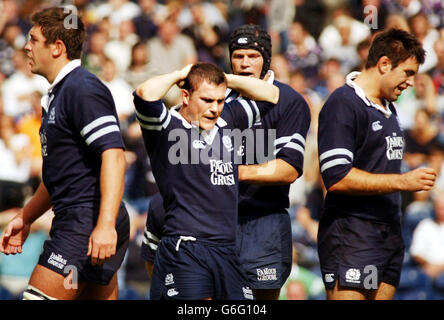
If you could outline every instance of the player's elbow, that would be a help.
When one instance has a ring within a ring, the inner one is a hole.
[[[279,100],[280,92],[279,88],[277,86],[273,86],[272,91],[271,97],[271,101],[273,104],[277,104]]]
[[[327,191],[332,193],[337,192],[343,192],[347,191],[347,187],[346,189],[345,185],[342,180],[341,180],[331,186],[327,188]]]
[[[284,177],[282,182],[286,184],[291,184],[295,182],[299,176],[299,173],[295,170],[294,170],[288,174]]]

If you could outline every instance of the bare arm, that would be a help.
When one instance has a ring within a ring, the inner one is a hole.
[[[124,186],[124,178],[126,163],[123,149],[107,149],[102,154],[102,161],[100,177],[100,183],[101,199],[98,219],[97,224],[90,236],[88,254],[91,258],[93,264],[101,264],[106,259],[114,255],[116,251],[117,237],[117,233],[115,227],[118,214],[123,194]]]
[[[426,274],[432,278],[437,278],[440,274],[444,273],[444,265],[442,264],[434,264],[430,263],[426,260],[420,256],[412,256],[412,257],[421,267]]]
[[[26,205],[8,224],[2,234],[0,241],[0,252],[7,254],[16,254],[22,252],[22,247],[28,236],[31,228],[31,224],[51,208],[51,200],[48,192],[43,183],[41,183],[32,198]]]
[[[371,195],[384,194],[401,191],[409,191],[413,192],[420,191],[428,191],[433,187],[436,177],[436,171],[430,168],[420,168],[401,174],[376,174],[367,172],[353,167],[346,176],[327,190],[330,192],[339,192],[354,195]]]
[[[154,265],[153,263],[146,261],[145,264],[146,269],[150,278],[152,277],[152,276]]]
[[[39,186],[34,195],[26,205],[23,209],[22,214],[23,222],[26,224],[31,224],[51,208],[52,205],[50,196],[45,186],[42,181]]]
[[[274,159],[263,164],[245,165],[239,165],[239,181],[248,183],[264,185],[285,185],[293,183],[297,179],[299,175],[296,169],[285,161],[281,159]]]
[[[248,98],[254,100],[263,101],[267,101],[276,104],[279,100],[279,89],[278,87],[263,80],[251,77],[242,76],[231,74],[226,74],[227,81],[228,83],[228,87],[238,92]]]
[[[136,88],[136,94],[143,99],[147,101],[154,101],[159,100],[164,97],[173,85],[177,83],[186,78],[190,70],[192,65],[188,65],[181,70],[175,71],[170,73],[157,76],[149,79],[144,82]]]

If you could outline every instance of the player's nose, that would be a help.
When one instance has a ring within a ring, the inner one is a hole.
[[[32,47],[31,49],[30,41],[28,41],[24,47],[23,49],[26,51],[31,51]]]
[[[247,67],[250,66],[250,62],[248,57],[243,57],[242,62],[241,60],[241,64],[243,67]]]

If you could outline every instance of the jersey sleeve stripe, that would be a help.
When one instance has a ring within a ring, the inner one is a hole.
[[[255,123],[259,122],[261,119],[261,115],[258,107],[256,102],[253,100],[251,100],[251,102],[253,106],[256,113],[256,116]]]
[[[160,239],[152,233],[150,232],[145,228],[145,234],[144,234],[146,239],[155,241],[156,242],[160,242]]]
[[[303,156],[305,151],[303,146],[293,142],[288,142],[288,143],[283,146],[283,147],[278,149],[274,151],[274,155],[278,154],[280,150],[285,149],[283,148],[288,148],[293,149],[299,151]]]
[[[252,109],[251,107],[245,99],[239,98],[238,100],[241,104],[245,111],[248,117],[248,126],[250,129],[253,125],[253,122],[254,118]]]
[[[144,240],[142,240],[144,244],[148,245],[150,249],[156,251],[158,247],[157,245],[150,242],[145,238],[142,239]]]
[[[343,148],[334,148],[336,149],[332,149],[325,152],[320,155],[319,160],[321,162],[327,158],[338,155],[344,155],[349,157],[352,162],[354,157],[353,153],[347,149]]]
[[[97,127],[103,124],[108,122],[112,122],[117,123],[116,117],[111,115],[109,116],[103,116],[91,122],[83,128],[80,132],[81,136],[83,137],[87,134],[92,130]]]
[[[167,114],[167,109],[168,108],[164,107],[160,117],[149,117],[145,116],[138,111],[136,109],[136,116],[140,119],[147,122],[155,122],[160,123],[163,121]]]
[[[332,167],[339,165],[344,165],[352,163],[348,160],[344,158],[340,158],[338,159],[331,160],[325,163],[321,166],[321,173],[322,173],[326,170]]]
[[[167,114],[166,119],[163,124],[155,125],[151,125],[143,123],[139,117],[137,115],[137,119],[140,125],[143,129],[150,130],[160,131],[168,126],[171,120],[171,113],[167,111]]]
[[[276,146],[280,144],[287,143],[294,139],[295,139],[301,142],[303,147],[304,145],[305,147],[305,140],[303,136],[298,133],[296,133],[291,136],[287,136],[281,137],[275,140],[274,145]]]
[[[101,129],[89,136],[86,140],[86,144],[89,145],[96,140],[112,132],[120,132],[120,130],[118,126],[116,125],[111,125]]]

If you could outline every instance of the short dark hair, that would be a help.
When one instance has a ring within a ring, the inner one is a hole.
[[[202,82],[206,81],[211,84],[219,85],[223,84],[227,85],[227,81],[224,73],[222,69],[215,65],[210,63],[201,62],[193,65],[184,81],[182,88],[187,90],[191,93],[196,90]]]
[[[45,45],[54,43],[58,40],[61,40],[65,45],[67,52],[67,56],[69,60],[77,59],[81,58],[82,48],[86,38],[86,34],[85,27],[80,17],[69,11],[65,12],[64,8],[58,7],[50,7],[37,12],[32,15],[31,20],[33,24],[40,27],[43,35],[46,39]],[[65,23],[67,20],[76,19],[77,24],[75,28],[66,28]]]
[[[423,64],[425,59],[425,52],[419,40],[412,34],[400,29],[391,28],[387,30],[383,31],[376,35],[371,45],[365,67],[367,69],[374,67],[382,56],[386,56],[389,58],[392,64],[392,68],[396,68],[400,63],[412,57],[416,58],[416,59],[419,64]]]

